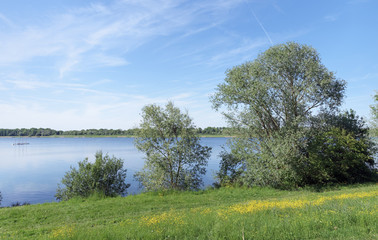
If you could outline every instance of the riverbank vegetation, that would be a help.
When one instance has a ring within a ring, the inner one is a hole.
[[[95,163],[90,163],[87,158],[78,163],[78,169],[71,166],[71,169],[65,175],[58,186],[57,192],[55,196],[57,200],[68,200],[74,197],[88,197],[93,194],[97,194],[101,196],[108,197],[123,196],[127,194],[127,189],[130,185],[125,182],[127,170],[123,168],[124,161],[115,157],[111,157],[107,154],[104,155],[100,150],[95,155]]]
[[[248,186],[267,186],[288,189],[312,185],[322,185],[332,183],[352,183],[377,180],[377,175],[374,157],[376,150],[375,144],[369,136],[369,129],[363,120],[352,110],[342,112],[339,108],[344,96],[346,82],[336,77],[334,72],[328,70],[321,62],[319,55],[316,50],[309,46],[291,42],[274,46],[262,53],[254,60],[235,67],[227,71],[224,83],[219,84],[212,99],[213,106],[216,110],[227,109],[223,114],[233,128],[239,130],[236,138],[229,142],[229,153],[223,154],[222,162],[223,170],[218,176],[221,184],[229,182],[235,182]],[[239,173],[231,176],[226,173]]]
[[[64,131],[62,130],[56,130],[48,128],[22,128],[10,129],[0,128],[0,137],[136,137],[141,129],[135,128],[125,130],[119,129],[93,129],[71,130]],[[224,137],[233,136],[233,129],[226,127],[207,127],[205,128],[194,128],[195,132],[199,134],[202,137]]]

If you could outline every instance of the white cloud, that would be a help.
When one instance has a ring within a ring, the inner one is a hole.
[[[6,84],[7,88],[16,89],[28,89],[30,90],[40,88],[47,88],[51,86],[51,83],[40,80],[36,75],[32,74],[28,74],[22,71],[18,71],[20,72],[2,73],[0,76],[0,81],[3,82],[3,85]]]
[[[206,1],[179,1],[173,0],[151,1],[122,1],[118,0],[106,5],[97,3],[73,9],[48,17],[48,21],[42,24],[31,21],[28,25],[11,28],[6,32],[0,31],[0,38],[2,42],[0,46],[0,68],[3,73],[0,77],[0,90],[13,89],[0,98],[0,106],[5,116],[2,120],[2,127],[49,127],[58,129],[103,128],[128,128],[139,124],[140,112],[142,106],[153,103],[164,104],[171,99],[181,108],[190,107],[196,121],[206,118],[208,123],[214,114],[210,113],[210,107],[206,106],[208,100],[199,94],[201,87],[209,83],[195,84],[196,90],[186,82],[184,87],[174,87],[167,89],[158,89],[153,98],[144,91],[142,82],[136,88],[135,81],[129,84],[135,87],[135,95],[127,93],[121,94],[117,87],[120,83],[110,77],[102,80],[89,77],[83,73],[103,68],[129,65],[128,54],[161,36],[173,39],[161,48],[161,50],[192,36],[214,29],[229,18],[229,10],[244,1],[228,1],[224,0]],[[239,46],[228,46],[224,51],[214,46],[215,42],[207,43],[216,53],[204,55],[200,51],[206,47],[193,50],[183,49],[179,57],[184,58],[196,55],[199,64],[203,63],[209,66],[233,64],[236,60],[250,56],[251,51],[268,42],[250,41],[239,41]],[[13,22],[0,14],[0,21],[11,23]],[[47,68],[48,74],[43,71]],[[39,95],[33,95],[36,91]]]
[[[378,73],[370,72],[372,73],[366,73],[365,75],[357,77],[349,78],[348,81],[350,82],[354,82],[370,80],[378,79]],[[377,86],[378,88],[378,85]]]
[[[260,49],[261,47],[269,45],[269,42],[264,38],[259,38],[252,40],[248,39],[244,41],[236,47],[230,48],[212,56],[208,59],[203,62],[196,63],[196,65],[200,65],[205,64],[210,66],[214,66],[224,68],[228,68],[236,64],[239,64],[246,61],[251,60],[253,56],[257,54],[256,50]]]
[[[324,17],[324,20],[327,22],[333,22],[337,20],[339,16],[338,14],[333,14],[335,15],[328,15]]]
[[[372,0],[352,0],[348,1],[348,4],[360,4],[369,2]]]
[[[174,101],[175,105],[183,109],[188,109],[191,117],[193,117],[195,123],[202,123],[197,125],[203,127],[205,123],[210,123],[222,125],[222,118],[216,117],[220,114],[210,110],[210,103],[207,102],[208,97],[197,93],[181,91],[175,94],[160,95],[154,98],[142,95],[120,95],[83,88],[84,89],[77,89],[82,96],[81,100],[77,97],[64,99],[41,97],[42,98],[33,97],[16,99],[5,101],[0,101],[0,109],[2,109],[2,127],[7,128],[26,127],[24,128],[39,127],[47,127],[64,130],[75,129],[98,128],[119,128],[124,129],[139,126],[141,109],[146,105],[153,103],[164,105],[170,100]]]
[[[175,31],[183,31],[183,27],[195,22],[200,22],[204,18],[222,19],[218,16],[223,9],[228,9],[239,2],[235,1],[225,1],[189,2],[162,0],[164,1],[116,1],[109,5],[97,4],[92,4],[87,7],[74,9],[51,18],[48,24],[42,25],[31,24],[6,33],[0,33],[2,40],[0,47],[1,54],[0,59],[0,65],[6,65],[30,61],[37,57],[49,57],[56,67],[61,79],[69,72],[86,68],[113,66],[121,66],[129,63],[124,56],[126,52],[134,49],[158,36],[166,35]],[[0,14],[0,19],[8,23],[12,22]],[[189,29],[189,35],[203,30]],[[213,25],[203,27],[204,30]],[[185,32],[183,36],[189,36]]]
[[[4,84],[0,82],[0,91],[4,91],[9,89],[8,88],[4,86]]]
[[[22,89],[32,89],[43,88],[50,87],[51,85],[45,82],[36,81],[30,80],[7,80],[7,82],[12,84],[15,88]]]
[[[4,22],[5,23],[10,27],[14,28],[15,26],[15,24],[9,19],[4,15],[0,13],[0,20]]]

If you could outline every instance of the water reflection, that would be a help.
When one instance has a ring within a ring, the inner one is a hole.
[[[101,150],[105,153],[124,159],[127,175],[126,181],[132,184],[127,193],[132,194],[140,192],[139,183],[133,180],[134,173],[142,168],[144,163],[143,154],[137,151],[133,144],[133,138],[27,138],[25,141],[29,142],[29,145],[13,145],[15,139],[9,138],[0,138],[0,190],[3,196],[2,206],[8,206],[12,203],[17,201],[21,202],[40,203],[55,201],[54,195],[58,184],[65,173],[69,170],[71,165],[77,168],[77,162],[82,160],[87,157],[93,162],[96,151]],[[225,144],[227,140],[226,138],[202,138],[202,144],[213,148],[211,159],[209,161],[207,174],[204,178],[205,185],[212,185],[214,172],[218,169],[219,160],[218,155],[221,150],[221,146]]]

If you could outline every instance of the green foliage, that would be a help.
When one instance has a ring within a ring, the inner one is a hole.
[[[90,137],[115,136],[124,136],[128,137],[137,135],[139,130],[138,128],[134,128],[125,130],[119,129],[93,129],[71,130],[64,131],[60,130],[56,130],[48,128],[32,128],[28,129],[24,128],[18,129],[6,129],[0,128],[0,136],[14,136],[30,137],[34,136],[41,137],[53,136],[62,137],[81,136]],[[203,129],[199,128],[196,129],[197,133],[203,136],[219,136],[232,135],[233,133],[232,128],[220,127],[207,127]]]
[[[202,183],[201,175],[205,174],[207,162],[211,152],[211,148],[200,145],[200,139],[193,125],[190,117],[186,114],[181,113],[179,108],[174,107],[173,103],[169,102],[164,109],[156,105],[151,105],[145,106],[142,110],[142,121],[138,135],[135,141],[136,148],[146,154],[146,158],[145,165],[142,171],[138,172],[135,176],[145,188],[146,190],[169,189],[198,189]]]
[[[376,104],[371,106],[371,112],[374,120],[378,121],[378,93],[376,93],[374,97],[374,101],[377,102]]]
[[[340,183],[350,183],[374,180],[374,158],[375,148],[368,135],[368,129],[362,119],[357,116],[354,111],[349,111],[342,114],[337,114],[337,108],[341,103],[345,87],[345,82],[335,78],[334,74],[326,69],[321,63],[317,52],[311,47],[294,43],[288,43],[272,47],[258,56],[256,60],[235,67],[227,72],[225,83],[218,85],[217,91],[212,99],[215,109],[225,106],[231,111],[224,114],[233,127],[239,130],[239,138],[231,142],[230,146],[232,157],[226,156],[221,160],[221,175],[225,177],[225,171],[222,167],[229,167],[231,159],[244,164],[246,169],[244,173],[237,174],[236,178],[241,179],[248,185],[272,186],[282,188],[289,188],[313,184]],[[316,116],[311,115],[314,109],[319,109],[320,113]],[[373,112],[377,109],[372,105]]]
[[[307,165],[303,165],[303,170],[307,172],[305,180],[308,184],[341,183],[352,183],[370,181],[373,179],[373,174],[374,160],[370,150],[369,142],[361,138],[357,138],[354,133],[342,128],[333,127],[328,131],[322,132],[314,137],[310,143],[307,150],[309,155]]]
[[[323,111],[309,120],[311,127],[311,131],[310,135],[315,135],[320,132],[328,131],[335,127],[339,128],[344,129],[348,132],[354,134],[355,138],[362,139],[368,139],[369,129],[366,125],[365,121],[361,117],[357,116],[355,111],[351,109],[351,110],[340,113],[329,112]]]
[[[109,196],[113,197],[119,195],[125,195],[127,189],[130,185],[125,183],[126,175],[126,169],[123,169],[123,160],[113,157],[109,157],[106,153],[105,157],[100,150],[95,155],[95,163],[90,163],[87,158],[78,163],[79,167],[78,169],[71,167],[70,171],[66,173],[64,177],[61,181],[61,183],[64,187],[59,184],[55,197],[59,200],[67,200],[76,197],[87,197],[95,193],[105,196]]]
[[[374,159],[374,155],[377,151],[376,146],[369,136],[369,130],[362,118],[358,117],[352,109],[343,113],[333,114],[323,112],[311,120],[311,131],[308,135],[307,159],[301,167],[305,184],[350,183],[370,181],[376,180],[376,176]]]
[[[48,128],[32,128],[28,129],[24,128],[18,129],[4,129],[0,128],[0,136],[30,136],[28,137],[35,136],[39,137],[54,136],[120,136],[118,135],[128,136],[135,135],[138,129],[130,129],[126,130],[118,129],[92,129],[72,130],[64,131],[60,130],[56,130]]]
[[[281,129],[290,127],[299,128],[310,115],[312,110],[320,107],[329,109],[333,109],[340,105],[344,93],[345,81],[336,79],[333,72],[328,71],[321,63],[318,54],[315,49],[305,45],[291,42],[274,46],[258,56],[254,61],[245,63],[228,70],[226,74],[225,83],[218,85],[216,94],[212,97],[213,106],[217,110],[222,106],[226,106],[231,111],[225,115],[232,125],[248,130],[248,133],[258,137],[266,137]]]
[[[203,129],[199,128],[197,130],[198,134],[205,135],[222,135],[226,134],[227,131],[229,131],[229,129],[225,127],[207,127]]]
[[[370,106],[371,110],[372,119],[371,124],[372,122],[372,132],[375,137],[378,137],[378,92],[377,92],[374,97],[375,104]]]
[[[0,206],[2,201],[2,195],[0,191]]]
[[[223,150],[219,155],[221,159],[219,166],[220,168],[216,175],[218,182],[213,185],[217,185],[222,186],[235,185],[239,185],[243,183],[240,180],[242,176],[245,171],[245,161],[242,160],[244,159],[239,158],[235,155],[226,151],[227,150]]]
[[[253,151],[253,153],[246,157],[247,161],[247,171],[244,180],[246,183],[261,186],[270,186],[278,188],[290,189],[296,187],[301,186],[301,178],[298,171],[303,160],[303,156],[302,151],[305,145],[305,141],[303,141],[305,135],[305,131],[286,131],[282,130],[275,133],[269,138],[262,139],[256,144],[260,144],[259,151]]]
[[[277,187],[294,187],[302,184],[300,167],[305,161],[305,150],[309,134],[308,123],[314,109],[322,109],[333,111],[341,104],[345,87],[345,81],[336,79],[333,72],[329,71],[321,62],[316,50],[306,45],[291,42],[274,46],[258,56],[255,60],[235,67],[227,71],[225,82],[217,86],[217,91],[211,100],[215,109],[219,110],[224,105],[230,112],[223,113],[233,128],[239,130],[239,135],[237,140],[230,144],[230,149],[236,157],[245,161],[247,169],[243,177],[246,185],[265,185]]]

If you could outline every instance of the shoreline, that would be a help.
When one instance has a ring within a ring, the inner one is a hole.
[[[132,135],[53,135],[51,136],[0,136],[0,138],[16,138],[14,139],[21,138],[135,138],[138,136]],[[199,135],[200,138],[232,138],[236,136],[222,135]]]

